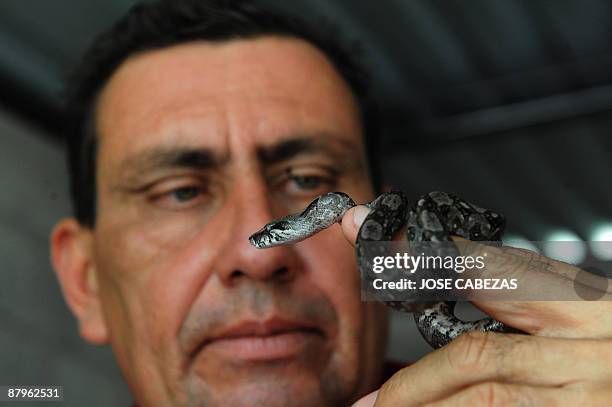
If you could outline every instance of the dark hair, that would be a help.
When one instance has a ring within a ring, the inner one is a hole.
[[[76,218],[81,224],[94,227],[96,214],[96,162],[97,138],[95,128],[95,106],[98,94],[115,70],[130,56],[143,51],[158,49],[187,42],[201,40],[217,42],[243,38],[245,39],[268,35],[278,35],[298,38],[307,41],[323,52],[339,72],[351,89],[361,110],[365,146],[374,188],[379,191],[376,143],[374,105],[369,96],[365,71],[354,60],[351,50],[338,42],[338,32],[329,25],[317,25],[315,29],[303,20],[261,8],[250,1],[224,0],[162,0],[141,3],[134,6],[106,32],[100,35],[85,54],[81,62],[70,77],[66,91],[68,122],[67,143],[71,193]]]

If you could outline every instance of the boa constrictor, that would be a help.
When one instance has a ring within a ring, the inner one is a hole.
[[[455,235],[469,240],[491,242],[500,240],[505,227],[505,218],[499,213],[481,208],[456,196],[442,192],[432,192],[422,196],[413,208],[409,208],[407,199],[401,191],[394,190],[381,195],[370,203],[364,204],[371,210],[359,230],[355,245],[357,260],[362,276],[367,274],[367,268],[372,264],[366,259],[364,246],[369,242],[391,241],[395,235],[402,227],[406,228],[405,237],[410,242],[453,242],[451,236]],[[344,192],[331,192],[317,197],[302,213],[289,215],[269,223],[249,238],[250,243],[257,248],[266,248],[293,243],[303,240],[340,221],[347,210],[355,206],[355,202]],[[488,317],[477,321],[462,321],[454,315],[455,301],[435,302],[419,301],[417,295],[414,300],[382,300],[389,306],[400,311],[413,312],[419,330],[427,342],[434,348],[442,347],[460,334],[469,331],[521,332]],[[454,255],[459,255],[455,245],[450,243],[445,246],[453,248]]]

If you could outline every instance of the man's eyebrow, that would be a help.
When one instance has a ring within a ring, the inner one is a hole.
[[[135,172],[146,172],[157,169],[186,167],[184,168],[210,169],[221,166],[224,161],[211,150],[206,148],[199,148],[177,147],[175,148],[155,148],[141,152],[125,160],[119,165],[121,173],[126,173],[131,174]]]
[[[328,138],[298,137],[286,139],[272,145],[259,147],[257,149],[257,158],[264,164],[269,165],[289,160],[301,154],[314,153],[318,153],[322,152],[333,155],[342,155],[343,152],[354,152],[353,148],[342,140]]]

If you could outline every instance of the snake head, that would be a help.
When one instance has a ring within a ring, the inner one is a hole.
[[[249,237],[249,241],[255,248],[267,248],[276,246],[287,243],[288,231],[290,228],[289,222],[283,220],[278,221],[274,221],[267,224],[261,229]]]
[[[329,192],[316,198],[300,213],[288,215],[283,218],[271,222],[249,237],[250,244],[257,248],[266,248],[299,242],[340,221],[342,217],[347,210],[355,205],[354,201],[346,194],[342,192]]]

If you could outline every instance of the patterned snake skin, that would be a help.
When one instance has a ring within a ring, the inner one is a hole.
[[[407,242],[452,242],[451,234],[475,241],[497,241],[501,239],[505,225],[504,217],[498,213],[481,208],[457,197],[443,192],[431,192],[421,197],[413,208],[408,208],[408,200],[401,191],[393,190],[378,197],[372,202],[365,204],[371,210],[359,230],[355,246],[358,265],[363,276],[372,269],[368,259],[372,258],[370,250],[365,256],[367,242],[380,242],[393,240],[394,235],[405,226]],[[357,204],[344,192],[332,192],[317,197],[302,213],[290,215],[269,223],[249,238],[250,243],[257,248],[265,248],[294,243],[303,240],[340,221],[347,210]],[[455,302],[435,302],[419,300],[415,293],[415,299],[402,301],[381,299],[389,306],[400,311],[413,312],[419,330],[427,342],[434,348],[442,347],[462,333],[470,331],[520,332],[497,321],[487,318],[476,321],[462,321],[453,314]],[[444,244],[445,255],[455,256],[459,254],[454,244]]]

